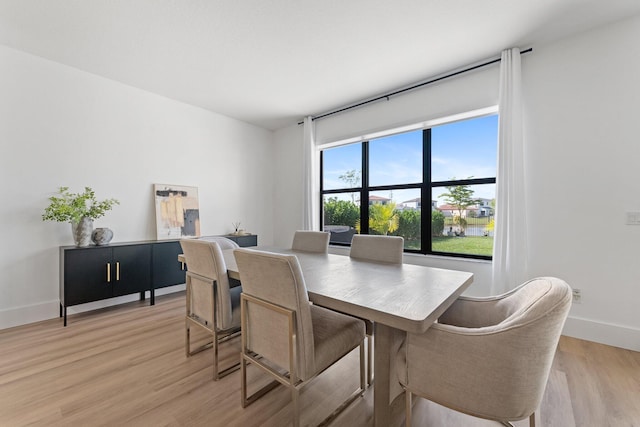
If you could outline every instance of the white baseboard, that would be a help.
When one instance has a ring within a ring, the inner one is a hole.
[[[562,334],[568,336],[631,350],[636,351],[640,351],[640,330],[625,326],[598,322],[582,318],[569,316],[566,321]]]
[[[14,307],[0,310],[0,329],[4,329],[22,325],[50,319],[59,316],[59,301],[55,300],[26,306]]]
[[[57,318],[59,317],[60,309],[59,299],[36,304],[0,310],[0,329],[4,329],[31,323]],[[67,307],[67,315],[93,310],[134,301],[139,300],[139,294],[128,295],[74,306]],[[154,292],[156,296],[182,291],[185,289],[185,284],[158,289]]]

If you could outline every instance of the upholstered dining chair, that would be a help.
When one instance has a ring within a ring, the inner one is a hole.
[[[404,239],[399,236],[389,236],[377,235],[355,234],[352,239],[349,257],[366,261],[380,262],[396,264],[402,264],[403,260]],[[373,328],[373,322],[365,319],[367,340],[367,384],[370,385],[372,381],[372,372],[373,350],[372,344]]]
[[[238,249],[234,252],[243,288],[241,299],[241,319],[242,339],[241,362],[241,396],[243,408],[252,403],[279,383],[290,389],[293,403],[293,425],[297,427],[300,423],[299,392],[306,384],[355,348],[360,347],[360,387],[338,409],[343,409],[364,392],[364,346],[365,326],[361,320],[311,304],[309,300],[304,278],[296,255],[284,255],[247,249]],[[249,396],[247,390],[247,363],[253,364],[265,372],[275,377],[274,381]],[[334,412],[329,419],[338,414]]]
[[[208,348],[208,344],[191,351],[191,328],[196,327],[204,330],[212,335],[213,359],[213,379],[217,380],[239,368],[239,362],[221,371],[218,365],[218,350],[219,344],[237,335],[240,328],[240,294],[242,290],[241,286],[230,287],[227,271],[220,244],[216,241],[207,241],[195,239],[184,239],[180,241],[188,269],[186,276],[186,315],[185,319],[186,337],[185,344],[187,357]]]
[[[511,422],[528,418],[531,427],[535,427],[535,413],[541,402],[562,328],[571,305],[572,291],[567,282],[551,277],[541,277],[529,281],[502,295],[484,298],[461,297],[423,334],[409,333],[397,356],[397,376],[406,393],[406,425],[411,426],[412,394],[417,395],[454,410],[477,417],[496,421],[511,426]]]
[[[299,230],[295,232],[292,245],[292,250],[320,253],[328,253],[328,249],[330,234],[331,233],[319,231],[301,231]]]
[[[211,242],[215,242],[219,245],[221,250],[232,249],[239,248],[239,245],[234,241],[230,239],[223,236],[206,236],[198,238],[199,240]]]
[[[355,234],[352,239],[350,253],[350,257],[368,261],[381,262],[399,264],[403,263],[403,253],[404,239],[399,236],[369,235],[362,234]]]

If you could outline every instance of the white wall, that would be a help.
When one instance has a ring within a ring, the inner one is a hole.
[[[573,287],[582,289],[582,303],[573,305],[564,333],[568,335],[640,351],[640,320],[636,306],[640,299],[640,266],[639,257],[640,227],[624,225],[626,210],[640,211],[640,181],[636,175],[640,158],[638,107],[640,103],[640,57],[635,54],[640,36],[640,16],[625,21],[544,46],[534,46],[533,53],[523,56],[527,152],[529,229],[532,276],[553,275],[566,279]],[[377,130],[488,106],[497,103],[499,67],[490,67],[482,71],[464,75],[396,99],[317,121],[317,138],[321,144]],[[475,280],[467,294],[488,295],[491,277],[491,263],[407,255],[406,262],[474,272]],[[293,197],[276,204],[275,228],[287,243],[295,230],[292,220],[301,215],[302,192],[296,192]],[[277,156],[293,161],[301,156],[302,128],[295,125],[275,133]],[[276,186],[301,181],[301,168],[277,169]],[[344,249],[333,248],[332,252],[345,253]]]
[[[188,185],[199,187],[201,230],[203,235],[220,234],[232,231],[232,221],[242,221],[242,228],[259,235],[259,243],[271,244],[273,240],[273,133],[257,127],[5,47],[0,45],[0,179],[3,197],[0,209],[3,239],[0,248],[0,328],[58,316],[58,246],[73,244],[69,225],[42,221],[41,216],[50,196],[61,186],[68,186],[74,191],[81,191],[85,185],[92,187],[100,198],[115,197],[122,203],[96,222],[94,226],[109,226],[114,232],[114,242],[155,239],[155,218],[152,188],[153,183]],[[135,298],[131,295],[109,303]],[[68,312],[84,309],[80,305]]]
[[[638,107],[640,103],[640,60],[637,43],[640,38],[640,16],[631,19],[546,46],[536,47],[534,53],[524,58],[523,73],[526,107],[527,170],[530,174],[528,182],[528,206],[531,218],[530,239],[531,266],[533,274],[550,274],[565,278],[573,287],[582,289],[582,303],[573,305],[566,329],[566,333],[640,351],[640,319],[637,306],[640,300],[640,226],[625,225],[625,211],[640,211],[640,180],[637,176],[640,158]]]

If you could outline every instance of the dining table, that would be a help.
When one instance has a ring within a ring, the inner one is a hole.
[[[404,400],[397,397],[404,393],[396,375],[396,356],[408,332],[424,333],[459,296],[469,287],[473,280],[473,273],[409,264],[394,264],[361,260],[343,255],[306,252],[283,248],[258,246],[247,250],[259,250],[282,254],[295,254],[299,261],[310,301],[314,304],[374,322],[374,379],[373,383],[374,405],[374,427],[388,427],[395,424],[404,408]],[[229,277],[241,281],[241,273],[238,269],[232,249],[222,250]],[[184,257],[178,259],[184,263]]]

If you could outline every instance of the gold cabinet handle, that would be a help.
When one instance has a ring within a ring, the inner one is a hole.
[[[120,279],[120,263],[118,262],[116,262],[116,281],[119,281]]]
[[[106,265],[107,283],[110,283],[111,281],[111,267],[110,263],[107,263]]]

